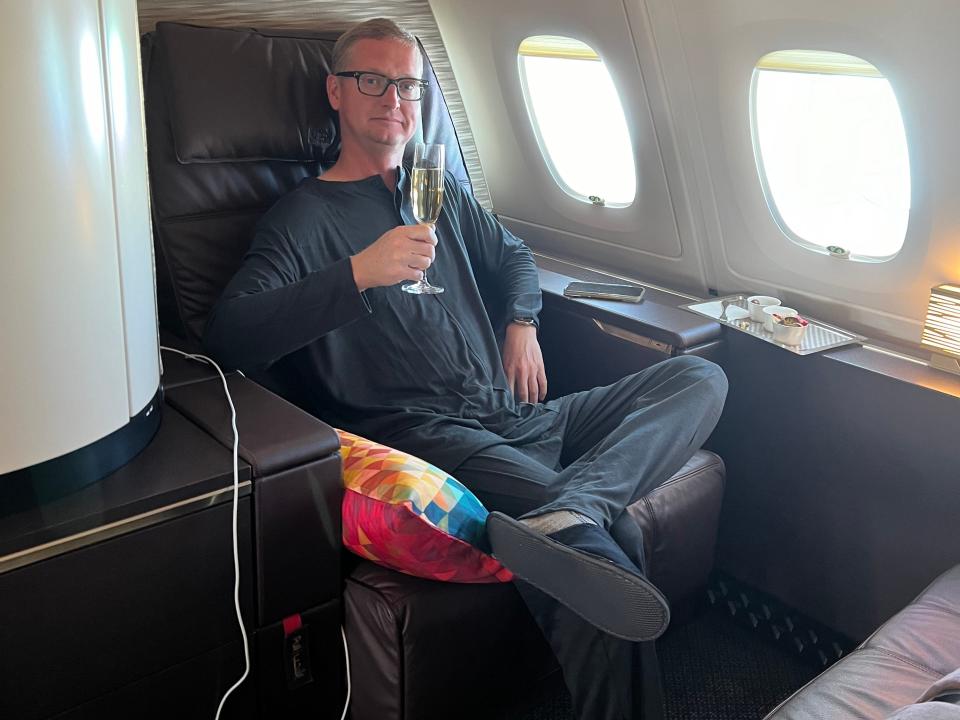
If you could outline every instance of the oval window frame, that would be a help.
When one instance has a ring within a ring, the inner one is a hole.
[[[860,57],[846,53],[825,50],[817,51],[793,49],[768,52],[755,62],[750,82],[749,99],[750,140],[758,177],[766,206],[778,228],[790,241],[804,249],[825,256],[843,257],[855,262],[870,264],[878,264],[891,261],[902,252],[910,233],[911,212],[913,207],[912,196],[914,186],[907,133],[901,106],[889,80],[876,66]],[[884,79],[890,86],[904,132],[903,137],[907,157],[909,201],[903,237],[896,251],[883,256],[858,253],[854,253],[844,256],[832,252],[825,246],[806,239],[794,232],[784,219],[774,198],[763,162],[759,134],[757,89],[760,72],[772,68],[762,68],[761,64],[773,57],[806,54],[812,56],[833,56],[836,62],[832,66],[832,74],[862,74]],[[855,71],[846,73],[836,72],[836,68],[845,66]],[[841,63],[841,58],[852,62]]]
[[[602,56],[587,43],[572,37],[540,34],[527,36],[517,45],[517,66],[520,85],[527,117],[541,156],[551,177],[560,189],[568,196],[583,203],[618,210],[632,207],[636,202],[639,194],[640,182],[633,140],[621,96]],[[521,52],[524,44],[541,38],[557,38],[587,49],[591,55],[603,64],[614,90],[625,128],[633,172],[633,195],[629,202],[614,202],[595,196],[584,195],[572,188],[559,171],[554,162],[539,124],[531,96],[524,58],[529,54]]]

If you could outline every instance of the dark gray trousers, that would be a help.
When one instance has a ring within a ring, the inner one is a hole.
[[[554,431],[525,445],[494,445],[472,456],[456,469],[455,476],[475,493],[487,508],[519,517],[566,509],[582,513],[606,528],[638,567],[644,569],[640,530],[623,510],[667,480],[684,465],[711,433],[721,414],[728,381],[719,367],[698,357],[686,356],[670,359],[607,386],[569,395],[547,403],[545,411],[558,413]],[[584,720],[629,720],[639,717],[635,687],[639,673],[636,644],[607,635],[528,584],[518,581],[517,587],[559,661],[578,717]]]

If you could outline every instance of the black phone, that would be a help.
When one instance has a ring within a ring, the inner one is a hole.
[[[641,286],[622,284],[587,282],[574,281],[568,284],[562,293],[567,297],[615,300],[638,303],[644,298],[645,288]]]

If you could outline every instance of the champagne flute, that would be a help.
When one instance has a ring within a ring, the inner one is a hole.
[[[444,160],[444,144],[428,144],[417,142],[415,149],[411,181],[411,198],[413,213],[419,224],[435,225],[442,207],[444,186],[443,182]],[[444,292],[444,288],[432,285],[428,282],[424,271],[421,281],[401,286],[403,291],[415,294],[436,294]]]

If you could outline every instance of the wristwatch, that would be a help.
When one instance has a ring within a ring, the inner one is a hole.
[[[512,321],[514,323],[527,326],[535,326],[536,324],[534,318],[527,316],[520,316],[518,317],[514,317]]]

